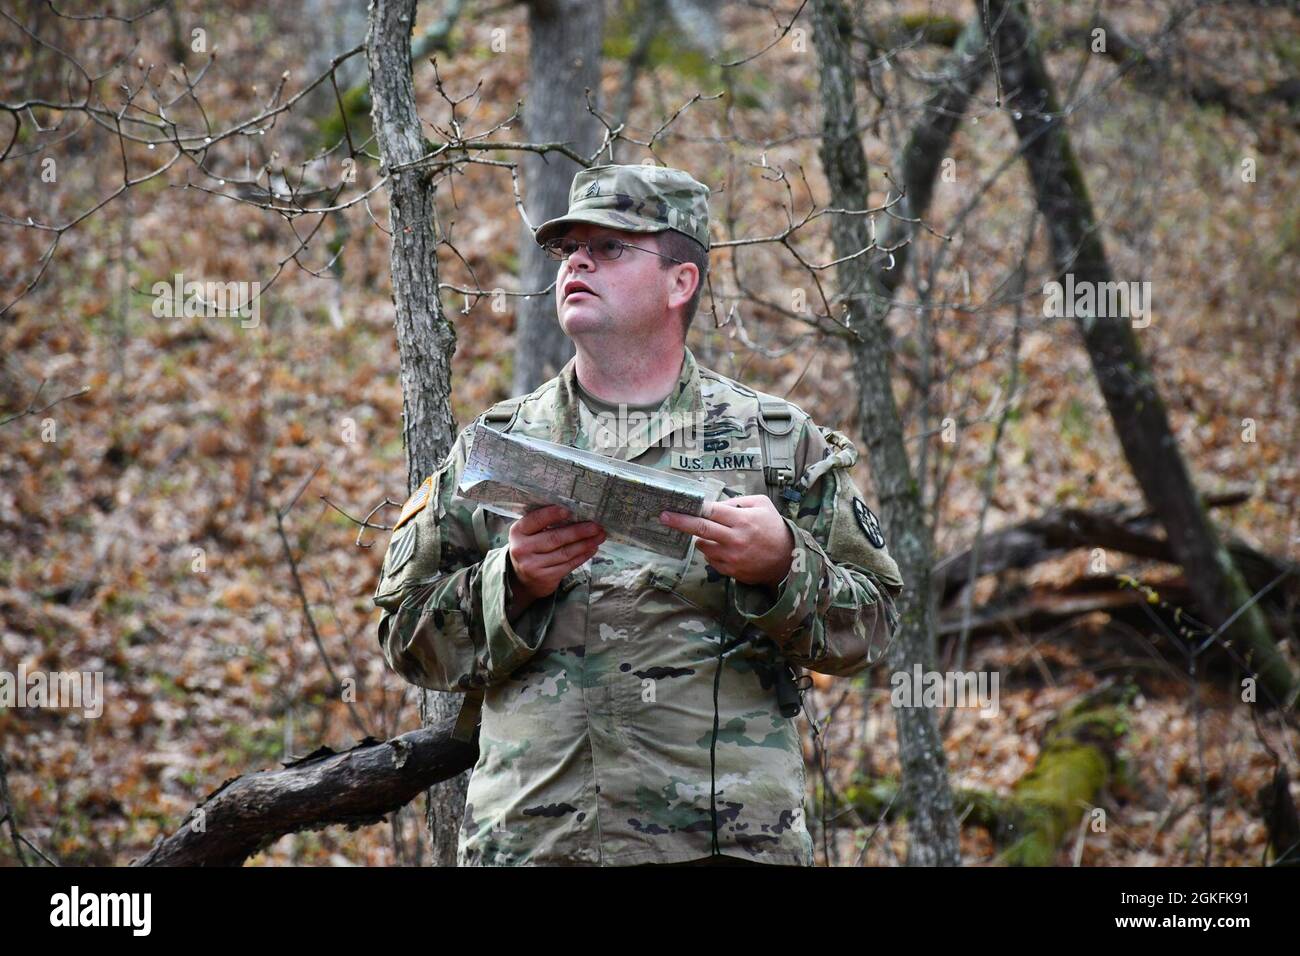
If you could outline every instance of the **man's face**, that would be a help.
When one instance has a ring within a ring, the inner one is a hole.
[[[556,286],[557,315],[562,328],[569,337],[604,336],[631,341],[661,335],[670,321],[667,310],[690,297],[681,295],[682,280],[676,278],[680,268],[662,269],[660,256],[628,247],[616,260],[595,260],[585,246],[560,264]],[[562,235],[579,240],[593,240],[603,236],[615,237],[633,245],[659,252],[658,235],[631,232],[580,222],[570,228]],[[568,292],[570,283],[580,281],[590,287],[591,292]]]

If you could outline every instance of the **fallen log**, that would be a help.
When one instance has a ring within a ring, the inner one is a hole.
[[[1069,708],[1045,729],[1042,748],[1034,768],[1016,783],[1009,805],[1011,812],[1001,821],[1003,828],[994,839],[1013,840],[998,858],[1009,865],[1051,866],[1065,837],[1076,828],[1082,816],[1094,808],[1098,795],[1109,782],[1117,765],[1118,747],[1127,731],[1126,709],[1138,692],[1132,684],[1105,684]]]
[[[1119,746],[1127,731],[1126,711],[1138,689],[1129,683],[1106,682],[1065,709],[1045,728],[1038,760],[1006,796],[971,789],[954,791],[954,805],[962,822],[986,828],[1001,849],[996,861],[1015,866],[1051,866],[1066,836],[1076,829],[1082,816],[1092,810],[1099,795],[1115,774]],[[907,812],[895,782],[886,779],[858,782],[845,789],[844,797],[866,820],[891,819]]]
[[[1115,504],[1096,509],[1054,509],[1040,517],[985,535],[974,577],[1027,567],[1060,557],[1073,550],[1101,548],[1166,563],[1177,563],[1168,542],[1148,532],[1157,522],[1149,510]],[[1300,564],[1259,551],[1239,538],[1229,537],[1227,547],[1251,591],[1261,591],[1282,576],[1282,580],[1260,600],[1281,635],[1294,638],[1300,627],[1296,612],[1300,605]],[[943,557],[936,563],[932,579],[941,604],[952,604],[971,580],[971,551],[970,547]],[[1225,507],[1245,500],[1245,493],[1234,492],[1205,498],[1206,507]],[[1197,606],[1195,596],[1186,590],[1183,595],[1188,606]],[[998,613],[986,608],[983,618]]]
[[[387,814],[396,812],[429,787],[473,767],[478,757],[477,731],[469,744],[452,739],[454,719],[383,741],[368,737],[341,753],[324,746],[302,758],[285,763],[281,769],[253,772],[229,779],[199,803],[175,832],[159,839],[144,857],[132,861],[131,866],[238,866],[286,834],[344,824],[348,830],[381,822]]]
[[[999,596],[974,609],[970,621],[970,632],[974,637],[1011,633],[1040,633],[1095,612],[1104,612],[1141,630],[1150,630],[1151,624],[1147,611],[1154,610],[1176,631],[1178,624],[1168,608],[1189,605],[1194,597],[1181,577],[1160,581],[1153,589],[1159,596],[1159,605],[1153,608],[1149,592],[1125,585],[1123,578],[1112,575],[1098,575],[1077,580],[1061,587],[1045,587],[1019,591]],[[940,615],[937,632],[939,638],[959,635],[962,629],[963,615],[960,606],[944,610]]]
[[[852,805],[865,821],[894,820],[904,815],[907,809],[900,799],[897,779],[890,777],[856,781],[845,788],[841,796]],[[959,824],[980,826],[993,832],[1006,814],[1005,799],[986,791],[958,788],[953,790],[953,804]]]
[[[977,577],[1013,568],[1023,568],[1059,557],[1071,550],[1100,547],[1154,560],[1172,561],[1172,553],[1166,541],[1151,534],[1150,530],[1158,527],[1157,519],[1148,508],[1120,503],[1108,503],[1093,509],[1065,508],[1051,509],[1039,517],[984,535],[979,564],[973,575]],[[935,563],[933,578],[944,602],[951,600],[971,578],[971,547],[946,555]],[[1236,491],[1203,498],[1207,508],[1228,507],[1247,501],[1248,493]]]

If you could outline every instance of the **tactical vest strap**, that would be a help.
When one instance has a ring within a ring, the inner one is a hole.
[[[778,399],[760,399],[758,414],[764,465],[763,469],[769,495],[778,506],[787,509],[802,498],[802,494],[793,487],[797,477],[794,472],[797,435],[795,428],[795,419],[790,405]]]
[[[452,738],[459,741],[468,743],[472,738],[475,730],[479,723],[484,695],[484,691],[481,687],[467,691],[452,734]]]
[[[483,418],[486,426],[502,432],[510,432],[515,424],[522,401],[517,398],[498,402],[485,412]]]
[[[802,491],[795,486],[799,476],[795,474],[797,433],[795,426],[795,418],[791,404],[778,399],[760,399],[758,413],[765,477],[769,496],[784,516],[793,519],[792,510],[802,498]],[[776,697],[782,716],[791,718],[797,715],[802,705],[802,696],[799,692],[800,668],[778,653],[776,657]]]

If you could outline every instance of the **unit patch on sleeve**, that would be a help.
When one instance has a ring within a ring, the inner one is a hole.
[[[390,577],[395,574],[408,562],[415,552],[418,538],[418,525],[411,524],[395,532],[390,543],[384,571],[385,575]]]
[[[864,533],[873,546],[879,549],[884,548],[885,542],[878,519],[868,506],[859,498],[854,497],[853,502],[853,508],[855,516]]]
[[[400,528],[415,515],[419,513],[428,503],[434,480],[434,476],[429,476],[405,504],[394,527],[394,531]]]

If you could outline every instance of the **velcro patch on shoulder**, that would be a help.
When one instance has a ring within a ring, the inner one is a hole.
[[[885,584],[901,587],[903,583],[897,564],[888,550],[879,519],[867,505],[860,491],[853,482],[846,468],[837,468],[832,471],[836,487],[833,503],[833,514],[828,534],[827,551],[833,562],[852,564],[873,573]]]
[[[405,504],[393,529],[395,531],[400,528],[408,521],[426,507],[430,500],[433,488],[434,476],[429,476]]]
[[[882,549],[886,546],[878,519],[868,506],[858,497],[854,497],[852,505],[856,519],[868,539],[875,548]]]
[[[385,562],[384,575],[390,577],[397,573],[410,559],[414,555],[418,539],[419,525],[409,525],[403,529],[395,532],[391,540]]]

